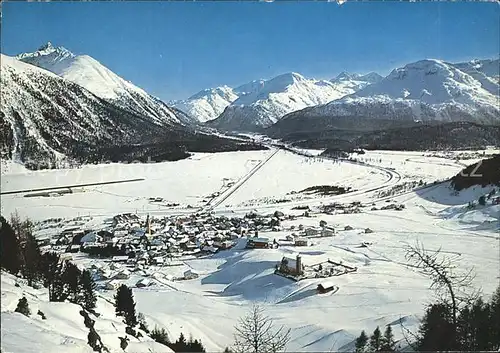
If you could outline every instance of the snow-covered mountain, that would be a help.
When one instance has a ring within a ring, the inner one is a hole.
[[[325,103],[341,97],[352,92],[352,88],[346,88],[329,81],[308,79],[297,73],[287,73],[268,80],[259,80],[236,88],[235,92],[241,92],[238,99],[232,102],[217,119],[211,121],[208,125],[227,130],[254,130],[270,126],[286,114],[306,107]]]
[[[83,87],[97,96],[113,103],[123,108],[147,118],[156,123],[167,125],[174,123],[190,124],[195,122],[186,115],[178,116],[161,100],[149,94],[140,88],[120,77],[93,58],[87,55],[75,55],[63,47],[55,47],[49,42],[32,53],[24,53],[17,56],[18,60],[43,68]]]
[[[421,60],[393,70],[388,76],[379,81],[359,90],[355,93],[329,103],[308,108],[289,114],[280,121],[282,125],[287,123],[287,119],[292,119],[295,126],[301,126],[306,129],[311,118],[340,117],[350,117],[358,119],[412,120],[429,121],[471,121],[483,123],[498,122],[500,116],[499,99],[497,95],[491,93],[490,80],[480,80],[459,69],[460,65],[455,65],[439,60]],[[302,125],[297,123],[297,119],[303,119]],[[479,72],[474,75],[479,76]]]
[[[151,136],[166,128],[161,124],[156,124],[142,116],[120,108],[107,101],[96,96],[84,88],[70,81],[48,71],[1,54],[1,101],[0,110],[1,158],[23,161],[43,161],[52,163],[70,156],[74,156],[91,146],[136,142],[140,137]]]
[[[500,92],[500,76],[499,72],[500,68],[500,60],[474,60],[469,62],[459,63],[454,64],[455,67],[464,72],[468,74],[480,82],[483,88],[489,92],[493,94],[498,96]]]
[[[225,108],[238,98],[238,96],[234,90],[227,86],[224,86],[215,88],[206,89],[199,92],[185,100],[171,102],[172,106],[177,108],[191,116],[197,118],[200,122],[204,122],[215,119],[223,112]]]

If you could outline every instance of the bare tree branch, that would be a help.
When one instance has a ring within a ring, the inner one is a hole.
[[[440,248],[435,251],[427,251],[422,243],[417,242],[415,246],[406,246],[406,259],[423,274],[429,277],[432,280],[430,288],[434,290],[444,304],[451,305],[453,324],[457,328],[457,318],[460,307],[473,301],[479,296],[480,292],[472,289],[472,283],[475,277],[473,268],[466,271],[457,270],[458,259],[443,255]]]
[[[255,304],[245,317],[239,319],[237,326],[235,328],[235,338],[233,350],[238,353],[245,353],[249,352],[256,353],[273,353],[285,351],[286,346],[290,339],[290,330],[283,327],[275,328],[273,320],[264,314],[264,309]]]

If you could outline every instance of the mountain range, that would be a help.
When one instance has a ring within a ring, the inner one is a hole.
[[[149,94],[140,88],[120,77],[93,58],[87,55],[75,55],[63,47],[54,47],[50,41],[33,53],[24,53],[17,56],[18,60],[40,67],[81,86],[101,98],[111,102],[118,106],[145,117],[155,123],[162,125],[170,125],[174,123],[190,124],[196,122],[187,115],[178,114],[159,99]]]
[[[306,108],[286,115],[271,128],[275,134],[283,136],[289,133],[300,131],[311,131],[312,125],[317,131],[334,127],[337,121],[344,121],[348,119],[364,120],[415,121],[438,121],[442,122],[465,121],[488,124],[498,124],[500,116],[498,66],[500,61],[477,61],[474,69],[468,63],[452,64],[439,60],[422,60],[393,70],[388,76],[355,92],[340,99],[321,105]]]
[[[203,122],[207,122],[210,126],[227,130],[251,130],[270,126],[286,114],[303,108],[328,102],[352,93],[372,83],[379,81],[382,77],[375,73],[363,75],[343,73],[329,81],[308,79],[297,73],[292,72],[280,75],[269,80],[259,79],[234,88],[225,86],[203,90],[185,100],[171,102],[172,105]]]
[[[221,137],[198,125],[197,121],[178,109],[171,107],[120,77],[89,56],[76,56],[62,47],[54,47],[49,43],[35,52],[22,54],[15,58],[1,54],[1,78],[0,133],[0,158],[13,160],[23,163],[29,168],[40,168],[63,165],[74,162],[81,163],[110,161],[153,160],[174,160],[189,157],[189,152],[211,152],[262,148],[254,144]]]
[[[274,137],[297,141],[339,138],[339,130],[347,136],[353,131],[414,127],[416,122],[430,123],[469,122],[482,125],[498,125],[500,113],[499,87],[499,60],[477,60],[461,63],[453,63],[431,59],[422,60],[394,69],[386,78],[372,72],[364,75],[344,72],[329,80],[310,79],[294,72],[283,74],[270,79],[258,79],[236,87],[224,86],[202,90],[185,100],[166,103],[122,78],[88,55],[76,55],[62,47],[55,47],[49,42],[34,52],[22,53],[15,57],[1,56],[2,97],[0,115],[0,157],[22,161],[45,159],[52,163],[73,158],[86,162],[105,159],[142,158],[147,154],[168,160],[187,157],[187,151],[213,151],[242,149],[261,147],[219,136],[214,130],[263,132]],[[480,131],[477,136],[491,136]]]
[[[294,120],[293,127],[297,128],[296,120],[300,117],[303,121],[303,126],[298,130],[307,130],[312,117],[352,117],[356,118],[419,121],[470,121],[482,123],[497,122],[499,113],[499,60],[475,60],[463,63],[449,63],[441,60],[425,59],[394,69],[386,78],[374,72],[365,75],[343,72],[329,81],[308,79],[297,73],[287,73],[268,80],[260,80],[235,88],[225,86],[201,91],[186,100],[172,103],[178,108],[215,128],[232,131],[262,131],[277,123],[286,130],[291,118]]]

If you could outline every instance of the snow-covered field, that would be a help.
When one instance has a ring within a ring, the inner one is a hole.
[[[37,219],[83,215],[112,215],[127,211],[163,213],[190,212],[184,206],[204,207],[202,199],[215,192],[222,191],[213,201],[215,213],[247,212],[250,208],[271,213],[279,209],[290,213],[293,205],[359,201],[370,205],[357,214],[316,214],[282,222],[285,229],[293,225],[317,226],[322,219],[339,231],[334,237],[311,239],[312,245],[305,247],[282,246],[277,249],[244,250],[244,239],[232,250],[222,251],[210,257],[183,261],[182,266],[155,268],[161,278],[176,276],[191,268],[200,274],[199,278],[185,281],[162,280],[162,287],[134,288],[138,311],[145,314],[150,327],[158,326],[166,328],[174,340],[181,332],[202,340],[208,351],[220,351],[232,343],[235,324],[254,302],[261,304],[276,323],[291,328],[291,340],[287,351],[348,351],[353,349],[354,340],[361,330],[372,331],[377,326],[392,324],[396,339],[403,339],[401,324],[414,331],[425,305],[433,299],[428,279],[406,264],[404,247],[420,241],[429,250],[442,248],[443,254],[458,258],[461,268],[475,267],[475,285],[489,295],[499,283],[499,223],[500,205],[479,206],[471,210],[466,208],[467,203],[490,191],[492,187],[468,189],[455,196],[447,183],[388,197],[395,202],[406,204],[404,211],[380,210],[387,200],[377,200],[377,192],[411,181],[433,182],[451,177],[476,160],[457,161],[450,157],[426,157],[420,152],[371,151],[356,157],[370,166],[303,157],[283,151],[271,151],[198,154],[188,160],[146,165],[121,165],[89,166],[81,169],[26,173],[14,168],[2,175],[2,191],[74,183],[136,178],[146,178],[139,182],[84,188],[84,192],[57,197],[25,198],[20,195],[2,195],[2,216],[17,211],[22,215]],[[357,271],[329,279],[339,288],[337,292],[318,295],[314,290],[321,279],[311,279],[295,282],[274,274],[274,267],[284,255],[291,255],[300,251],[306,266],[331,259],[356,267]],[[16,342],[43,330],[44,347],[61,343],[61,337],[54,338],[35,320],[28,325],[27,319],[11,312],[20,295],[9,279],[2,278],[2,342]],[[316,185],[350,186],[358,191],[342,195],[295,200],[288,203],[270,203],[269,199],[288,198],[287,193]],[[182,208],[162,209],[149,203],[148,197],[162,197],[171,202],[179,202]],[[83,339],[77,328],[68,328],[61,322],[59,329],[74,341]],[[261,233],[268,238],[282,239],[292,231]],[[11,325],[27,327],[22,336],[15,329],[3,330]],[[52,304],[45,304],[42,311],[52,317]],[[103,291],[102,296],[112,300],[113,291]],[[81,265],[90,265],[89,259],[76,260]],[[127,284],[134,285],[138,278],[133,275]],[[236,183],[227,188],[224,177]],[[104,336],[115,334],[103,326]],[[374,233],[364,234],[365,227],[372,229]],[[371,243],[368,247],[360,247],[362,242]],[[353,230],[343,230],[348,224]],[[148,351],[138,346],[138,351]]]

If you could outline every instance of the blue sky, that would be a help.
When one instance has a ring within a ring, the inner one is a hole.
[[[39,2],[30,3],[3,2],[1,50],[3,54],[11,55],[35,50],[47,41],[67,48],[76,54],[89,54],[119,75],[165,100],[185,98],[202,89],[225,84],[235,86],[259,78],[269,78],[285,72],[295,71],[309,77],[332,78],[342,71],[363,73],[373,70],[385,75],[393,68],[422,58],[436,58],[452,61],[461,61],[476,58],[499,58],[500,6],[494,3],[452,2],[348,2],[342,5],[324,2],[277,2],[272,3],[254,2]]]

